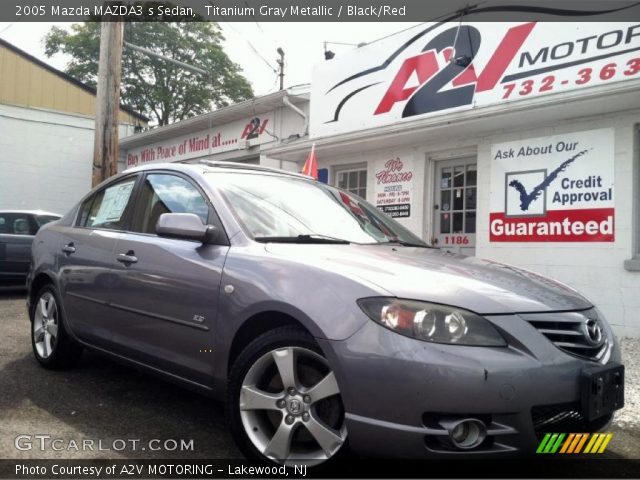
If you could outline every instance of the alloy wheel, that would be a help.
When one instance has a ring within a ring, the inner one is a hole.
[[[325,358],[313,351],[303,347],[287,347],[275,349],[263,355],[251,366],[242,383],[239,400],[240,414],[245,432],[258,451],[267,458],[285,464],[318,464],[334,456],[345,442],[347,434],[344,418],[344,412],[336,379]]]
[[[49,292],[45,292],[39,299],[36,305],[33,323],[32,331],[35,347],[38,355],[44,359],[48,358],[53,352],[57,344],[59,323],[58,322],[58,312],[55,297]]]

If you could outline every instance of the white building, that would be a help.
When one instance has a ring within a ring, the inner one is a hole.
[[[297,163],[265,158],[263,151],[266,147],[285,144],[307,136],[309,123],[309,95],[308,86],[294,87],[232,105],[212,112],[158,128],[120,140],[120,169],[153,162],[191,161],[196,162],[203,160],[236,161],[253,164],[260,164],[292,170],[298,169]]]
[[[427,24],[321,63],[312,77],[310,137],[275,146],[265,152],[271,164],[274,159],[302,164],[314,142],[320,169],[326,169],[329,182],[365,196],[423,238],[450,250],[517,265],[558,279],[581,291],[601,308],[619,335],[640,337],[640,158],[639,147],[640,103],[640,24],[588,23],[538,23]]]
[[[0,209],[40,209],[64,214],[91,188],[94,139],[95,90],[10,44],[0,38]],[[120,112],[120,136],[132,135],[136,126],[146,125],[148,119],[123,107]]]

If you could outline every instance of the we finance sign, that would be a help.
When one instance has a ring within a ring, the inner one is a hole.
[[[640,24],[582,22],[504,23],[442,23],[421,25],[384,40],[347,52],[340,52],[336,57],[317,66],[313,73],[311,104],[311,137],[317,137],[388,125],[419,118],[497,104],[502,104],[567,91],[624,81],[640,80]]]
[[[615,214],[614,161],[614,129],[601,129],[548,137],[536,138],[492,145],[490,213],[490,242],[613,242]]]

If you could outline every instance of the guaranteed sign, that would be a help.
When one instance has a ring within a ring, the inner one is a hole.
[[[492,145],[492,164],[490,210],[490,242],[614,242],[614,129],[601,129],[590,131]]]

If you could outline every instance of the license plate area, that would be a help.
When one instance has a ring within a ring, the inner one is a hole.
[[[582,412],[587,421],[591,421],[600,417],[610,414],[624,406],[624,366],[619,364],[614,364],[600,367],[596,367],[584,370],[582,376],[581,394]]]

